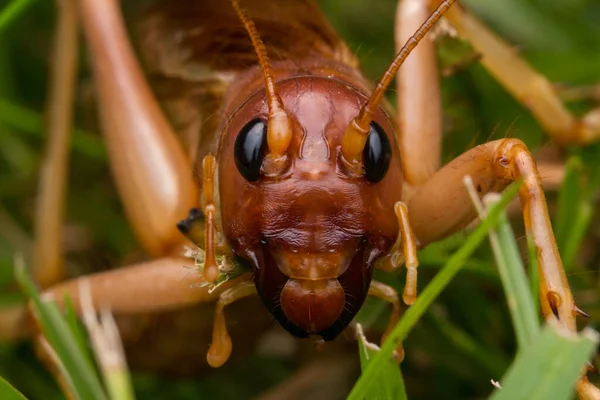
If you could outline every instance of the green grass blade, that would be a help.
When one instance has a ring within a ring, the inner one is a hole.
[[[557,243],[565,269],[567,273],[572,269],[575,258],[593,217],[596,201],[596,196],[600,183],[600,145],[587,149],[580,150],[578,155],[571,156],[567,163],[564,181],[559,194],[556,218],[556,237]]]
[[[89,335],[96,359],[106,387],[110,398],[114,400],[134,400],[134,394],[123,348],[116,323],[111,313],[107,309],[100,311],[100,318],[98,318],[97,313],[93,306],[89,282],[85,281],[80,285],[80,298],[83,321]]]
[[[44,136],[45,132],[43,117],[38,113],[27,108],[17,105],[10,101],[0,98],[0,121],[7,126],[20,131],[24,133],[40,137]],[[100,137],[89,132],[78,129],[74,129],[70,145],[73,150],[91,159],[99,161],[106,161],[107,159],[105,148]]]
[[[64,372],[71,389],[77,398],[83,400],[103,400],[107,399],[97,376],[78,348],[76,339],[70,330],[68,325],[55,304],[42,301],[34,284],[28,276],[23,263],[16,263],[16,277],[25,292],[31,299],[45,337],[58,356],[61,361]]]
[[[458,251],[451,256],[446,265],[432,280],[429,284],[417,298],[416,302],[409,308],[384,342],[380,352],[371,359],[359,378],[347,400],[363,400],[372,387],[376,382],[377,373],[391,356],[398,343],[404,340],[410,330],[442,291],[461,268],[464,263],[485,238],[489,229],[495,226],[503,210],[518,191],[520,183],[513,183],[503,194],[499,203],[490,208],[488,216],[468,237]]]
[[[598,333],[590,329],[585,329],[581,335],[577,335],[569,333],[561,334],[552,326],[545,326],[538,338],[530,347],[520,350],[513,364],[509,369],[501,382],[503,389],[498,389],[491,395],[491,400],[567,400],[573,397],[573,388],[581,373],[582,369],[592,355],[598,342],[599,337]]]
[[[534,302],[530,289],[527,284],[527,278],[514,235],[505,213],[500,214],[498,226],[489,233],[491,245],[497,264],[518,343],[520,349],[525,349],[533,342],[539,333],[539,319],[536,314]],[[499,199],[495,196],[488,196],[486,202],[488,207],[496,204]]]
[[[104,379],[112,400],[134,400],[135,398],[132,386],[130,375],[128,370],[118,369],[120,370],[113,370],[105,372]]]
[[[96,371],[92,356],[89,347],[87,346],[88,340],[86,333],[83,328],[77,315],[71,299],[67,296],[65,296],[64,303],[64,317],[75,340],[74,343],[78,347],[80,354],[85,357],[86,362],[92,370]]]
[[[11,385],[0,376],[0,398],[4,400],[26,400],[26,398]]]
[[[439,335],[447,341],[453,349],[456,349],[462,356],[480,367],[485,369],[491,376],[500,377],[506,370],[509,365],[511,360],[502,353],[484,344],[477,341],[465,330],[458,326],[454,325],[451,321],[435,312],[431,312],[422,318],[428,320]]]
[[[591,210],[582,190],[586,186],[582,178],[586,172],[580,156],[571,156],[567,162],[565,169],[565,175],[561,189],[559,193],[555,223],[556,240],[565,269],[569,270],[577,250],[587,227],[588,222],[591,217]]]
[[[585,237],[588,227],[592,219],[595,203],[593,199],[588,198],[582,200],[578,208],[578,212],[575,219],[572,221],[571,230],[571,234],[563,247],[562,258],[565,268],[567,271],[571,270],[572,265],[582,242]]]
[[[568,160],[565,166],[565,174],[558,198],[557,205],[557,210],[555,220],[556,239],[559,249],[562,249],[568,239],[570,231],[570,226],[577,213],[577,208],[579,204],[581,194],[580,177],[583,172],[583,165],[581,159],[576,156],[572,156]]]
[[[366,400],[385,400],[389,399],[406,400],[407,396],[405,390],[402,374],[395,359],[389,357],[386,363],[380,370],[377,379],[378,385],[372,386],[370,390],[365,397]],[[361,366],[363,370],[371,359],[381,350],[378,347],[368,342],[362,331],[361,325],[357,325],[359,351]]]
[[[0,12],[0,34],[26,10],[35,0],[13,0],[12,2],[3,8]]]
[[[540,315],[539,314],[541,307],[539,297],[539,277],[538,260],[535,243],[532,238],[528,237],[527,240],[529,260],[528,273],[531,296],[534,302],[534,306],[536,315]]]

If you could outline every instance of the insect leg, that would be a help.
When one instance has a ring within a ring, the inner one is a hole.
[[[33,266],[34,276],[41,287],[47,287],[63,279],[65,274],[62,244],[62,233],[67,185],[70,133],[72,126],[73,101],[76,83],[77,55],[77,27],[76,8],[73,0],[57,0],[56,4],[58,9],[58,17],[51,70],[49,97],[47,101],[47,124],[48,140],[39,180],[39,196],[36,204],[35,227],[35,244]]]
[[[91,303],[94,309],[107,309],[116,315],[139,314],[172,310],[195,304],[215,302],[222,291],[245,282],[244,276],[225,282],[212,291],[201,276],[183,267],[190,259],[178,257],[166,257],[121,268],[98,273],[62,282],[44,291],[41,296],[44,301],[54,301],[62,306],[66,297],[70,299],[77,314],[82,313],[81,298],[81,289],[84,282],[90,290]],[[58,380],[59,382],[63,379],[54,352],[48,345],[47,341],[36,326],[29,326],[36,341],[36,351],[39,357]]]
[[[215,301],[221,291],[239,282],[239,278],[223,283],[211,293],[210,287],[201,275],[184,266],[190,264],[190,259],[181,257],[164,257],[112,270],[97,273],[62,282],[43,292],[42,298],[53,300],[61,304],[66,294],[70,297],[77,311],[79,311],[80,297],[79,289],[81,282],[88,281],[90,285],[92,304],[95,309],[107,308],[116,314],[138,314],[177,309],[189,305]]]
[[[394,270],[404,264],[407,269],[407,275],[403,298],[404,302],[409,305],[413,304],[416,299],[417,293],[417,269],[418,265],[417,252],[417,244],[410,225],[408,210],[406,206],[403,202],[397,202],[394,207],[395,214],[398,220],[399,230],[399,235],[389,254],[378,261],[375,266],[379,269],[389,271]]]
[[[565,329],[575,332],[577,327],[575,317],[579,310],[576,306],[565,274],[551,226],[544,193],[541,186],[541,180],[534,159],[524,143],[516,139],[502,139],[478,146],[468,151],[444,167],[416,192],[408,205],[413,231],[422,246],[450,234],[465,226],[475,218],[475,212],[462,182],[465,175],[470,175],[474,182],[474,186],[480,196],[493,191],[500,191],[513,181],[519,179],[524,180],[519,195],[527,233],[535,246],[539,262],[540,288],[540,301],[543,313],[547,320],[554,320]]]
[[[398,72],[396,83],[398,95],[397,100],[398,123],[397,132],[401,155],[404,178],[409,185],[417,186],[425,182],[439,167],[441,156],[441,105],[438,74],[433,41],[426,37],[410,54]],[[428,7],[429,0],[400,0],[397,7],[395,27],[395,34],[396,50],[399,51],[406,41],[419,27],[426,20],[430,13]]]
[[[234,286],[221,293],[217,302],[214,321],[212,342],[207,355],[207,360],[208,364],[215,368],[222,366],[228,359],[232,350],[232,346],[231,339],[228,333],[225,319],[224,310],[225,306],[243,298],[248,296],[257,294],[256,287],[250,273],[239,278],[238,283]]]
[[[182,240],[176,225],[198,201],[198,189],[194,180],[193,169],[181,145],[174,134],[148,85],[128,39],[117,0],[98,1],[94,0],[79,0],[82,24],[91,52],[95,83],[98,96],[103,131],[115,180],[129,220],[139,241],[150,254],[156,256],[168,254]]]
[[[44,336],[41,334],[34,339],[34,349],[36,356],[46,367],[51,373],[67,400],[74,400],[78,398],[75,395],[71,390],[65,375],[61,369],[61,363],[58,356]]]
[[[510,93],[530,111],[544,129],[561,144],[588,144],[600,139],[600,108],[595,108],[580,118],[572,114],[565,106],[551,82],[528,64],[524,59],[519,56],[517,50],[505,42],[492,32],[483,24],[456,3],[445,15],[461,37],[466,38],[481,56],[481,63]],[[435,6],[439,1],[435,0],[431,6]]]
[[[387,329],[382,338],[382,343],[387,336],[399,321],[401,311],[399,297],[395,289],[387,285],[377,281],[372,281],[368,291],[368,295],[376,297],[388,302],[392,305],[392,311]],[[404,350],[402,344],[399,344],[396,350],[396,358],[399,363],[404,359]]]
[[[523,179],[524,183],[520,193],[521,205],[525,220],[526,229],[533,239],[538,253],[542,290],[542,308],[546,317],[552,319],[557,316],[561,324],[571,330],[575,330],[575,310],[572,296],[564,272],[552,230],[540,178],[533,158],[524,144],[516,139],[503,139],[484,144],[468,151],[444,167],[414,195],[408,207],[413,229],[418,240],[423,245],[439,239],[465,226],[474,219],[475,213],[463,185],[462,180],[465,175],[470,175],[480,196],[493,191],[500,191],[515,179]]]

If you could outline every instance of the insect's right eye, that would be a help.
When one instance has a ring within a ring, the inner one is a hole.
[[[237,136],[234,148],[234,157],[236,165],[240,173],[246,180],[251,182],[256,181],[260,178],[260,171],[265,154],[266,138],[266,125],[263,120],[256,118],[245,125]]]

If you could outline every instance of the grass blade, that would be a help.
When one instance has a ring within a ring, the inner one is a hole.
[[[134,396],[129,373],[125,359],[124,351],[116,324],[108,309],[100,313],[100,319],[98,319],[92,303],[90,286],[89,282],[85,281],[80,286],[80,296],[84,323],[88,331],[97,361],[110,397],[115,400],[133,400]]]
[[[583,238],[592,215],[592,209],[591,198],[586,194],[584,189],[590,185],[586,183],[584,177],[586,173],[583,163],[580,157],[576,156],[571,156],[566,165],[565,177],[558,198],[556,220],[556,239],[558,247],[560,251],[564,266],[567,271],[571,268],[574,258]]]
[[[555,221],[556,239],[559,249],[563,248],[567,241],[570,233],[570,227],[572,222],[575,218],[580,200],[581,192],[580,181],[580,177],[583,172],[583,165],[581,159],[576,156],[572,156],[568,160],[565,166],[565,174],[561,188],[559,192]]]
[[[527,285],[527,278],[514,235],[505,212],[501,212],[497,226],[489,232],[489,238],[501,279],[516,335],[519,348],[524,350],[539,335],[539,320],[536,314],[535,305],[530,289]],[[492,193],[485,196],[486,210],[481,204],[471,178],[467,176],[464,181],[470,196],[478,211],[480,218],[484,218],[488,210],[500,201],[499,195]]]
[[[7,126],[33,136],[40,137],[44,137],[45,132],[43,116],[36,112],[7,100],[0,98],[0,121]],[[79,129],[74,129],[70,143],[71,149],[91,159],[104,162],[107,160],[105,148],[100,137],[89,132]]]
[[[87,344],[88,342],[88,338],[81,324],[71,299],[67,296],[64,297],[64,317],[75,340],[74,344],[78,346],[79,352],[84,356],[86,361],[90,368],[96,371],[90,350]]]
[[[13,0],[12,2],[3,8],[0,12],[0,34],[14,21],[35,1],[33,0]]]
[[[76,339],[70,330],[68,325],[55,304],[42,301],[34,284],[28,276],[22,261],[17,259],[15,263],[16,277],[23,289],[33,302],[34,309],[45,337],[58,356],[62,364],[62,369],[66,375],[67,380],[71,385],[71,389],[77,398],[84,400],[107,400],[106,396],[98,378],[78,348]]]
[[[0,398],[4,400],[26,400],[26,398],[11,385],[0,376]]]
[[[466,330],[461,327],[455,325],[449,320],[441,315],[443,313],[430,312],[423,318],[432,324],[432,328],[439,332],[440,336],[446,340],[452,348],[457,350],[459,354],[478,366],[477,368],[484,369],[490,376],[500,377],[506,370],[510,364],[511,360],[502,353],[493,349],[486,345],[475,340]]]
[[[539,314],[541,307],[539,297],[540,281],[538,265],[539,265],[535,243],[531,237],[528,237],[527,240],[529,260],[528,274],[529,280],[529,285],[532,298],[534,302],[534,306],[536,315],[540,315]]]
[[[536,315],[534,302],[527,284],[527,278],[514,235],[505,213],[502,212],[498,226],[490,234],[490,239],[500,274],[508,305],[515,330],[519,348],[524,349],[533,342],[539,333],[540,329],[538,316]],[[489,207],[499,200],[489,197]]]
[[[565,177],[559,194],[556,218],[556,238],[566,272],[569,273],[572,269],[578,251],[593,218],[598,189],[600,188],[600,146],[594,146],[590,148],[582,149],[569,158],[566,167]]]
[[[385,364],[386,360],[389,360],[398,343],[404,339],[410,330],[442,291],[461,268],[464,263],[486,237],[489,229],[495,226],[503,210],[518,191],[520,183],[513,183],[503,194],[500,202],[490,208],[488,216],[468,237],[465,242],[446,264],[417,298],[416,302],[408,309],[399,322],[386,339],[381,349],[368,363],[348,397],[348,400],[363,400],[376,382],[377,373]]]
[[[513,365],[508,370],[501,383],[504,389],[498,389],[491,395],[491,400],[567,400],[573,397],[573,389],[581,373],[582,369],[592,355],[598,342],[599,337],[598,333],[590,329],[586,329],[579,335],[558,332],[553,326],[547,325],[542,331],[538,338],[530,347],[520,350]]]

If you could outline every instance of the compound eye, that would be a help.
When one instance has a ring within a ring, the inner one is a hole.
[[[266,124],[263,120],[256,118],[245,125],[237,136],[234,148],[234,157],[236,165],[241,175],[249,182],[257,181],[260,177],[260,170],[265,155],[266,137]]]
[[[387,172],[391,161],[391,146],[386,134],[381,126],[374,122],[371,122],[370,129],[366,144],[363,150],[363,160],[366,179],[373,183],[377,183],[383,179]]]

